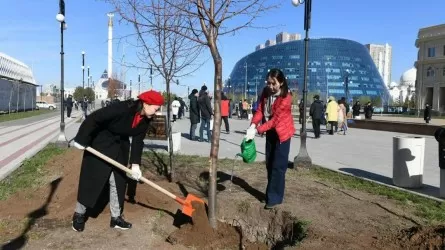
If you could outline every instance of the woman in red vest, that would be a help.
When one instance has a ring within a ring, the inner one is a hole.
[[[228,134],[230,133],[229,126],[229,121],[228,121],[230,106],[230,102],[226,96],[222,92],[221,110],[221,119],[225,121],[224,122],[227,135]],[[220,124],[222,125],[222,121]]]
[[[295,131],[294,123],[291,111],[292,99],[284,73],[278,69],[271,69],[268,73],[266,78],[267,82],[267,87],[263,90],[258,107],[257,111],[252,119],[250,128],[246,130],[246,140],[254,139],[256,133],[262,134],[266,132],[266,162],[268,183],[266,190],[266,202],[265,209],[270,209],[283,202],[285,183],[285,176],[288,165],[291,138]]]

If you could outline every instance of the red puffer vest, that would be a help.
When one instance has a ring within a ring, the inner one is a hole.
[[[263,94],[259,103],[257,111],[252,119],[252,124],[255,124],[257,127],[257,131],[261,134],[269,130],[274,128],[278,135],[279,139],[281,143],[287,140],[293,136],[295,131],[294,123],[291,110],[292,101],[292,97],[289,92],[285,98],[279,96],[274,102],[272,106],[272,118],[268,121],[259,126],[257,125],[263,120],[264,116],[264,112],[268,97]]]

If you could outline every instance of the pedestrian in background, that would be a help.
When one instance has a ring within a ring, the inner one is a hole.
[[[428,124],[431,119],[431,106],[430,108],[429,104],[426,104],[424,112],[424,119],[427,124]]]
[[[310,110],[310,115],[312,119],[312,124],[314,132],[314,135],[316,139],[320,138],[320,126],[322,122],[322,118],[324,117],[323,109],[324,109],[322,102],[318,99],[320,98],[319,95],[315,95],[314,97],[314,101],[311,105]]]
[[[68,118],[71,118],[71,116],[73,105],[72,95],[69,95],[66,101],[67,115]]]
[[[330,127],[329,132],[330,135],[334,135],[334,129],[336,133],[337,130],[338,123],[338,108],[339,110],[338,104],[335,100],[335,97],[331,96],[329,97],[329,101],[326,108],[328,126]],[[334,128],[335,126],[335,130]]]
[[[230,107],[230,103],[227,97],[222,92],[221,103],[221,119],[220,126],[222,125],[222,121],[224,121],[226,133],[229,134],[230,134],[229,122],[228,120]]]
[[[190,104],[189,110],[190,109],[189,115],[190,117],[190,140],[195,140],[195,130],[196,132],[197,125],[200,121],[200,111],[198,103],[198,90],[194,88],[189,96]]]

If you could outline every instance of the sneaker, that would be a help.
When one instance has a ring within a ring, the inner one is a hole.
[[[119,216],[117,217],[112,217],[110,223],[110,227],[113,228],[119,229],[126,230],[130,229],[132,226],[132,224],[125,221],[122,217],[123,216]]]
[[[264,207],[264,209],[269,210],[274,208],[280,204],[276,204],[272,205],[266,204]]]
[[[81,232],[84,231],[85,225],[85,215],[83,214],[77,213],[75,212],[73,216],[72,223],[72,229],[77,232]]]

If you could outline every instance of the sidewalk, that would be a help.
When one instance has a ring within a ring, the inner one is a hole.
[[[40,120],[34,119],[25,123],[22,121],[18,121],[4,125],[0,129],[0,136],[2,139],[0,142],[0,180],[7,176],[21,165],[24,160],[33,156],[43,148],[50,142],[56,140],[59,135],[60,127],[60,116],[42,117]],[[70,127],[76,124],[81,124],[75,122],[81,117],[81,112],[77,111],[72,113],[72,118],[65,118],[65,132],[69,141]]]
[[[358,129],[349,129],[347,136],[339,135],[330,135],[322,134],[321,139],[313,139],[312,125],[308,123],[308,131],[307,146],[308,152],[314,164],[328,168],[342,171],[388,184],[392,185],[393,143],[392,141],[394,136],[405,136],[408,134]],[[424,188],[415,191],[433,196],[439,197],[440,174],[440,170],[438,166],[438,146],[436,140],[431,136],[425,136],[425,159],[423,180]],[[222,133],[219,148],[219,158],[227,158],[234,159],[235,155],[240,152],[240,144],[243,138],[246,129],[249,125],[248,120],[229,119],[231,134]],[[182,119],[173,124],[173,132],[182,132],[180,154],[191,155],[198,155],[208,157],[210,154],[210,143],[191,141],[189,139],[189,119]],[[255,138],[257,153],[256,161],[265,161],[265,138],[258,136]],[[299,132],[291,139],[291,151],[288,160],[292,162],[299,151],[300,143]],[[147,141],[147,151],[151,148],[159,148],[159,145],[166,145],[166,142],[156,141]],[[295,123],[298,132],[302,125]],[[199,137],[199,124],[195,134]],[[225,131],[223,124],[221,129]],[[324,126],[321,131],[324,132]],[[207,138],[204,132],[204,138]]]

